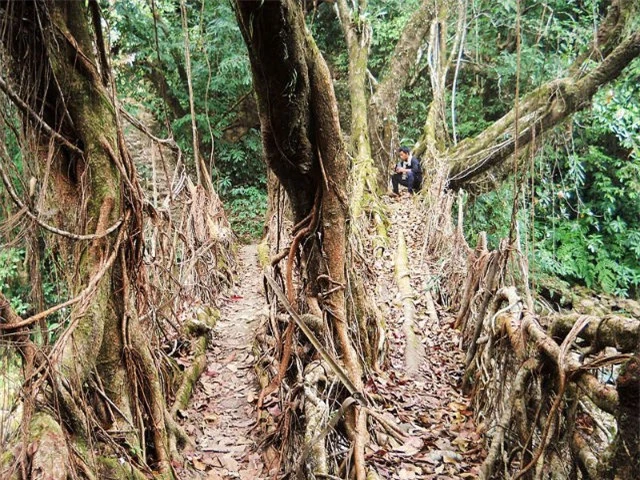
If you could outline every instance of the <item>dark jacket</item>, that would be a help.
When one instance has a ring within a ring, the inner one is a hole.
[[[401,168],[410,168],[415,178],[421,179],[422,175],[421,162],[419,158],[412,156],[408,162],[403,162],[401,161],[396,164],[396,168],[400,167]]]
[[[422,178],[422,172],[420,159],[419,159],[414,156],[412,156],[410,160],[411,167],[410,167],[413,173],[416,178]]]

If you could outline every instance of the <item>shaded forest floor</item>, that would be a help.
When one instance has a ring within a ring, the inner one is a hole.
[[[184,452],[185,464],[177,469],[179,478],[217,480],[238,478],[259,480],[263,478],[264,467],[258,447],[259,434],[256,430],[256,402],[260,392],[253,368],[255,359],[251,352],[261,312],[266,306],[262,290],[262,282],[255,245],[247,245],[240,249],[238,255],[238,273],[236,286],[222,300],[220,319],[215,327],[207,356],[208,365],[200,379],[188,410],[184,414],[183,427],[196,444]]]
[[[396,479],[442,479],[477,478],[479,466],[484,458],[481,435],[473,420],[468,401],[458,387],[464,370],[464,352],[460,350],[460,333],[451,327],[454,313],[437,310],[437,319],[429,317],[424,292],[433,291],[433,279],[423,269],[424,262],[422,258],[424,243],[420,227],[422,210],[415,207],[420,198],[409,197],[406,193],[399,199],[382,199],[390,209],[389,247],[372,267],[378,280],[375,297],[387,321],[389,348],[389,364],[381,377],[372,382],[386,400],[382,408],[394,417],[404,431],[409,434],[409,440],[402,445],[381,445],[376,449],[376,438],[372,439],[372,452],[370,460],[375,466],[381,478]],[[403,311],[394,272],[394,261],[399,230],[404,233],[407,246],[411,285],[415,295],[416,317],[414,330],[424,349],[417,374],[406,375],[404,363],[405,337],[403,331]]]
[[[380,430],[373,433],[367,452],[368,461],[382,479],[441,479],[476,478],[484,454],[480,429],[473,422],[467,399],[461,393],[458,385],[464,368],[464,353],[459,348],[459,333],[451,328],[451,313],[438,311],[437,320],[429,316],[421,293],[430,289],[431,279],[421,271],[421,240],[412,203],[420,200],[405,196],[399,199],[384,199],[391,211],[390,246],[370,267],[377,278],[376,299],[387,321],[389,349],[384,372],[366,381],[368,391],[377,399],[377,411],[399,426],[407,436],[402,443]],[[256,405],[259,389],[253,366],[252,346],[260,320],[267,312],[255,246],[243,246],[239,253],[238,284],[223,301],[220,320],[216,326],[208,356],[208,366],[200,380],[189,408],[184,414],[183,426],[196,444],[185,452],[185,463],[177,467],[180,478],[207,479],[254,479],[273,478],[274,473],[260,452],[260,433],[256,427]],[[400,229],[404,232],[408,248],[412,289],[416,292],[416,332],[424,350],[417,373],[409,375],[405,371],[402,303],[394,276],[395,243]]]

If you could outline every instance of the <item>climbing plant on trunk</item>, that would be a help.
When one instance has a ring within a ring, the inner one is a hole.
[[[348,199],[347,192],[348,164],[339,124],[337,105],[328,69],[313,40],[306,30],[303,13],[299,4],[292,0],[277,2],[254,2],[237,0],[236,5],[238,20],[249,52],[258,104],[265,158],[270,169],[275,173],[289,198],[294,222],[299,227],[288,254],[284,283],[289,301],[296,310],[327,318],[330,335],[334,336],[347,376],[357,390],[362,390],[362,365],[356,353],[352,332],[357,326],[348,324],[345,293],[346,275],[346,222],[348,214]],[[365,479],[364,450],[366,420],[363,409],[351,407],[347,413],[347,429],[353,445],[354,465],[358,479]],[[284,352],[281,358],[280,370],[283,374],[289,360],[293,323],[289,323],[284,338]],[[299,282],[297,288],[292,281],[292,267],[299,246],[301,251]],[[324,472],[326,467],[319,466],[316,471]]]
[[[0,291],[0,335],[22,355],[24,368],[22,440],[2,454],[0,466],[2,478],[76,478],[80,473],[89,478],[136,478],[152,470],[162,476],[171,476],[171,461],[177,443],[187,440],[168,412],[167,399],[171,394],[172,374],[160,375],[169,362],[159,360],[156,319],[180,293],[165,283],[160,294],[149,281],[149,272],[162,262],[161,273],[183,288],[181,274],[192,277],[189,283],[202,289],[198,296],[214,295],[216,286],[197,276],[204,272],[207,278],[217,278],[196,259],[184,273],[175,269],[175,245],[192,242],[177,255],[191,259],[195,251],[215,255],[218,268],[228,260],[212,235],[224,236],[228,225],[221,212],[214,219],[211,211],[219,203],[214,192],[194,185],[188,192],[195,207],[181,225],[181,241],[166,232],[171,212],[145,201],[133,161],[125,143],[98,2],[41,1],[0,1],[0,12],[3,71],[0,88],[7,100],[13,103],[22,121],[22,132],[12,131],[22,149],[22,159],[37,176],[32,179],[29,199],[16,190],[8,173],[12,160],[5,141],[0,144],[0,172],[4,186],[18,210],[13,219],[45,233],[47,244],[55,258],[70,299],[22,319]],[[55,313],[66,319],[53,344],[36,343],[29,335],[29,326]],[[145,238],[147,213],[153,219],[154,238]],[[144,259],[145,239],[155,258],[151,264]],[[191,182],[182,172],[182,184]],[[166,260],[160,251],[171,251]],[[156,297],[164,302],[153,306]]]

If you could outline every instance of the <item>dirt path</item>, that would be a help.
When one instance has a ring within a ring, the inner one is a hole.
[[[213,333],[213,340],[207,356],[208,366],[199,381],[184,423],[185,430],[196,442],[195,449],[188,449],[185,455],[192,468],[182,472],[181,478],[216,480],[227,479],[262,479],[263,464],[257,449],[258,434],[251,429],[255,426],[255,401],[258,396],[258,385],[253,369],[254,358],[251,351],[259,314],[265,307],[255,245],[242,246],[238,255],[239,261],[237,286],[228,295],[221,306],[221,317]]]

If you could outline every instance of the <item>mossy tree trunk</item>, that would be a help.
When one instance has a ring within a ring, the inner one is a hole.
[[[24,440],[36,446],[22,452],[22,473],[37,479],[49,472],[28,471],[45,462],[69,471],[69,458],[76,457],[80,465],[97,465],[88,458],[82,458],[84,449],[70,444],[91,444],[93,432],[126,432],[112,437],[113,443],[131,452],[135,463],[152,465],[163,474],[169,470],[163,396],[146,329],[138,320],[136,298],[140,298],[144,277],[140,271],[142,258],[142,195],[118,122],[111,77],[103,38],[98,4],[91,0],[86,2],[50,1],[7,1],[0,3],[2,42],[10,67],[9,74],[24,121],[24,130],[33,141],[31,155],[25,155],[25,161],[40,162],[42,171],[50,168],[49,182],[38,185],[50,213],[48,220],[63,233],[55,236],[55,248],[63,265],[70,296],[77,300],[71,304],[70,323],[46,358],[37,355],[35,369],[49,383],[43,392],[52,404],[35,407],[30,438]],[[68,432],[66,444],[56,444],[54,452],[38,441],[44,435],[57,436],[59,427]],[[107,456],[119,450],[107,447]],[[60,411],[59,417],[47,412]]]
[[[640,32],[635,32],[620,43],[602,62],[583,78],[571,77],[552,81],[538,88],[523,98],[518,109],[519,125],[517,140],[519,147],[523,147],[576,112],[589,106],[591,100],[600,87],[618,77],[626,66],[640,54]],[[449,166],[449,185],[453,188],[467,186],[479,176],[492,169],[499,171],[505,161],[511,158],[516,146],[515,119],[515,108],[474,138],[466,140],[448,150],[447,155],[453,160]],[[485,188],[486,184],[481,183],[473,188]],[[503,171],[499,178],[505,175]]]
[[[350,132],[353,170],[351,179],[352,185],[350,199],[352,219],[358,219],[369,203],[367,196],[375,193],[376,189],[375,181],[377,174],[371,153],[367,108],[368,104],[366,90],[367,71],[369,52],[372,32],[366,14],[367,0],[360,0],[350,9],[345,0],[338,0],[337,9],[348,47],[349,69],[349,95],[351,107],[351,113]]]
[[[383,191],[387,188],[388,180],[394,162],[395,152],[399,146],[398,120],[400,96],[410,83],[412,70],[416,67],[419,51],[425,44],[425,39],[429,32],[434,11],[433,6],[433,0],[424,0],[409,19],[389,59],[388,64],[369,102],[369,128],[371,143],[371,149],[375,166],[378,170],[378,188]]]
[[[348,324],[345,293],[346,277],[346,223],[348,212],[347,180],[348,176],[347,157],[339,125],[337,104],[327,65],[305,27],[303,12],[299,3],[293,0],[273,2],[236,1],[237,17],[248,49],[258,104],[264,153],[269,168],[275,173],[288,196],[295,223],[317,218],[315,224],[311,225],[307,241],[302,242],[300,284],[296,287],[287,282],[287,294],[298,311],[316,311],[315,305],[319,304],[338,345],[342,362],[350,379],[358,390],[362,389],[362,366],[359,361],[350,331],[358,326]],[[366,421],[363,411],[355,406],[348,414],[347,425],[353,445],[354,463],[358,479],[364,480],[364,441]]]

